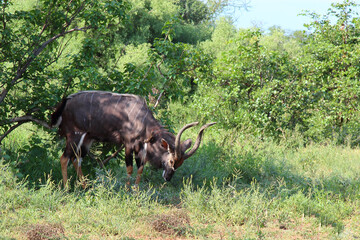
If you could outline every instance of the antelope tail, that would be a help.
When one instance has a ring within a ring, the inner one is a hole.
[[[60,125],[61,117],[63,111],[66,105],[67,99],[68,98],[64,98],[58,105],[54,113],[52,113],[51,117],[51,121],[50,126],[53,127],[58,127]]]

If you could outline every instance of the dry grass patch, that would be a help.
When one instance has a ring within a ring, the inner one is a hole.
[[[152,220],[152,228],[158,232],[168,235],[176,236],[180,236],[185,234],[187,229],[190,225],[190,221],[189,217],[186,213],[186,212],[180,210],[176,210],[169,213],[159,214],[160,215],[155,215]]]
[[[32,225],[28,226],[26,233],[27,239],[30,240],[38,240],[57,239],[61,239],[65,238],[64,232],[64,227],[60,224],[52,224],[46,223],[44,224],[40,224]]]

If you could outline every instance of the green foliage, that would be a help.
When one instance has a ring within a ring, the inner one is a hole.
[[[222,17],[216,22],[216,26],[212,34],[211,39],[208,40],[201,43],[201,47],[203,48],[205,52],[215,56],[216,57],[221,57],[222,52],[223,53],[233,48],[235,48],[233,43],[232,45],[232,41],[236,35],[236,30],[229,19]]]
[[[314,104],[313,109],[310,110],[311,115],[317,115],[312,112],[318,111],[323,117],[320,128],[327,138],[335,127],[336,132],[346,131],[348,133],[352,132],[357,135],[358,115],[355,110],[358,108],[358,100],[356,96],[359,92],[357,81],[359,77],[359,72],[355,69],[359,68],[358,63],[355,59],[359,49],[359,43],[357,39],[359,34],[357,25],[359,20],[352,13],[352,9],[358,5],[351,1],[346,1],[341,4],[333,4],[333,9],[319,22],[315,21],[308,27],[314,31],[308,36],[306,47],[306,52],[309,57],[303,65],[303,73],[305,71],[304,80],[309,83],[312,93],[311,100]],[[337,17],[337,22],[333,25],[325,19],[333,16]],[[319,122],[319,118],[313,119],[310,117],[307,121],[315,122]]]
[[[199,49],[187,44],[181,43],[174,43],[165,39],[156,39],[154,43],[151,55],[152,62],[155,64],[162,78],[160,81],[159,90],[163,89],[171,96],[179,97],[185,95],[185,93],[190,91],[193,84],[194,79],[200,74],[207,71],[207,67],[210,59]]]
[[[228,128],[246,128],[259,136],[282,137],[287,130],[297,130],[303,133],[305,138],[317,141],[323,141],[337,133],[339,137],[339,143],[343,143],[347,135],[351,134],[357,137],[359,121],[357,111],[359,104],[358,98],[359,92],[357,81],[359,77],[359,69],[357,57],[359,49],[358,32],[359,19],[353,11],[358,5],[350,0],[340,4],[333,4],[331,11],[321,19],[315,14],[310,14],[314,20],[309,26],[310,33],[287,36],[279,28],[271,28],[269,34],[265,34],[256,29],[244,30],[239,30],[236,37],[215,42],[217,36],[213,34],[213,42],[204,44],[205,50],[208,45],[216,50],[216,46],[222,47],[226,41],[226,51],[217,50],[212,53],[217,58],[213,61],[211,77],[199,83],[199,90],[195,96],[192,107],[200,110],[199,117],[216,120]],[[329,19],[333,16],[338,20],[333,25]],[[355,145],[359,140],[353,139]],[[220,25],[222,29],[227,29]]]
[[[294,128],[299,119],[295,113],[298,111],[297,106],[293,104],[293,96],[289,95],[289,91],[293,91],[296,84],[293,79],[297,77],[297,72],[294,72],[295,66],[290,61],[288,54],[274,51],[269,51],[259,44],[263,33],[257,30],[240,31],[235,41],[236,48],[223,52],[221,57],[214,62],[214,73],[216,77],[209,83],[200,84],[209,94],[199,93],[199,102],[204,103],[204,97],[215,98],[215,101],[211,101],[210,116],[219,116],[218,121],[223,122],[229,127],[244,127],[250,124],[254,126],[266,134],[275,134],[279,129],[286,128]],[[209,85],[215,85],[212,91],[208,92]]]
[[[215,13],[209,11],[208,6],[201,1],[197,0],[189,1],[175,1],[157,0],[153,1],[143,0],[130,0],[131,9],[128,11],[127,18],[117,33],[119,40],[126,45],[133,44],[153,43],[154,39],[162,37],[163,26],[172,18],[175,17],[179,18],[174,27],[176,30],[176,35],[174,36],[174,41],[194,44],[200,41],[206,40],[211,33],[211,27],[208,26],[206,21],[212,18]]]
[[[178,0],[176,4],[180,5],[181,13],[180,13],[183,19],[187,22],[198,24],[202,22],[210,20],[211,15],[210,10],[207,5],[203,2],[195,0]]]

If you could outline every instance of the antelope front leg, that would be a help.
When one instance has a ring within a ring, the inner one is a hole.
[[[129,185],[132,183],[130,182],[133,171],[133,166],[130,165],[126,167],[127,171],[127,177],[128,179],[126,184]]]
[[[143,172],[144,164],[139,157],[139,156],[136,155],[135,158],[138,170],[137,169],[137,174],[135,183],[137,186],[140,182],[142,173]]]
[[[143,171],[144,165],[142,165],[138,168],[137,173],[135,184],[138,185],[140,183],[141,177]]]
[[[131,183],[130,182],[133,171],[133,156],[132,149],[129,147],[125,146],[125,160],[127,172],[127,175],[128,179],[126,184],[127,184],[129,187]]]

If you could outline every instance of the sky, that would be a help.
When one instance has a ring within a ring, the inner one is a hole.
[[[302,24],[311,22],[309,17],[301,16],[297,15],[304,10],[310,10],[311,12],[315,12],[319,14],[325,14],[331,6],[331,3],[344,2],[341,0],[248,0],[250,6],[246,12],[244,9],[237,11],[232,15],[235,21],[235,25],[239,28],[247,28],[255,26],[260,27],[265,30],[274,25],[280,26],[282,29],[291,31],[300,30],[307,30]]]

